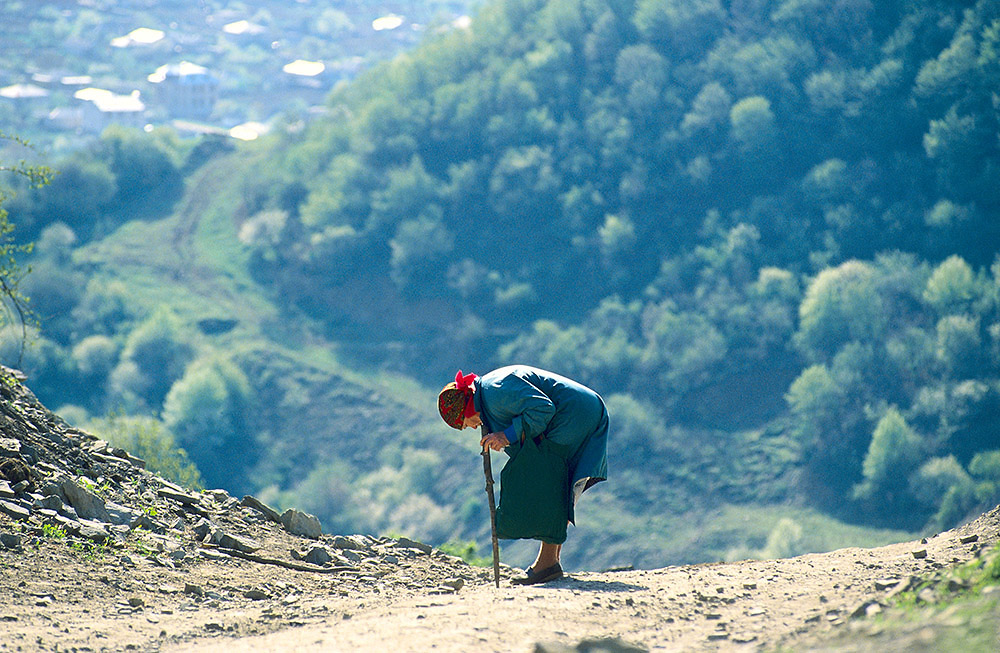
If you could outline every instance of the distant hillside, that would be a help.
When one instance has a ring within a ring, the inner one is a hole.
[[[43,326],[25,366],[39,395],[78,423],[109,427],[108,412],[152,416],[167,443],[184,448],[209,484],[258,493],[278,505],[301,505],[342,529],[401,532],[436,543],[452,539],[486,543],[486,520],[472,437],[451,432],[434,417],[433,394],[459,368],[481,372],[508,362],[532,363],[577,378],[606,396],[612,416],[611,480],[587,497],[568,557],[574,564],[639,566],[802,553],[852,544],[877,544],[956,524],[1000,501],[1000,456],[993,428],[1000,415],[999,125],[992,99],[1000,69],[1000,16],[994,2],[754,3],[570,0],[487,3],[467,28],[429,37],[421,46],[332,92],[328,116],[240,148],[209,138],[188,142],[169,131],[108,130],[94,147],[65,161],[51,187],[9,201],[11,216],[38,244],[28,285]]]

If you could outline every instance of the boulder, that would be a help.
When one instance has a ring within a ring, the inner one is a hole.
[[[232,535],[219,530],[215,530],[212,535],[212,541],[221,548],[239,551],[246,553],[253,553],[260,549],[260,545],[246,537]]]
[[[280,517],[281,523],[286,530],[293,534],[313,539],[317,539],[322,536],[322,529],[319,520],[315,516],[293,509],[287,509]]]
[[[278,512],[273,509],[251,495],[245,495],[241,501],[241,505],[252,508],[260,512],[267,518],[276,523],[281,523],[281,517]]]
[[[310,564],[319,565],[323,565],[332,561],[333,557],[328,549],[321,545],[314,545],[306,552],[302,559]]]
[[[27,520],[30,516],[30,512],[25,508],[17,504],[4,500],[0,500],[0,513],[4,514],[13,519],[18,520]]]
[[[62,489],[69,502],[81,518],[93,520],[107,523],[111,521],[111,517],[106,508],[104,500],[92,492],[82,487],[70,479],[62,483]]]

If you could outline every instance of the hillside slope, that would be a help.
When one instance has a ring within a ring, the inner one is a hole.
[[[239,501],[216,489],[195,494],[142,469],[143,462],[67,425],[38,402],[9,369],[3,369],[0,387],[0,568],[0,618],[5,628],[0,650],[217,650],[238,638],[241,650],[408,650],[564,650],[582,640],[608,640],[615,650],[708,650],[807,645],[819,649],[833,635],[847,651],[854,637],[883,632],[864,617],[875,614],[890,596],[931,584],[950,568],[984,557],[997,568],[1000,506],[965,526],[924,540],[871,549],[853,548],[786,559],[682,566],[643,571],[578,572],[547,586],[523,588],[509,585],[512,569],[504,567],[501,588],[494,588],[490,573],[413,540],[321,534],[308,515],[292,509],[279,516],[251,496]],[[940,630],[963,642],[996,643],[996,620],[982,624],[982,611],[1000,613],[995,579],[980,595],[985,603],[976,620],[952,616],[921,627],[921,641],[931,642]],[[968,592],[970,587],[953,578],[946,585],[951,594]],[[972,624],[978,639],[968,640],[963,629]],[[965,651],[996,650],[972,644]],[[924,603],[936,600],[920,592]]]

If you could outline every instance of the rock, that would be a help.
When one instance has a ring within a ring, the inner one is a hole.
[[[441,586],[447,587],[457,592],[464,586],[464,581],[461,577],[447,580],[441,582]]]
[[[6,480],[0,480],[0,499],[5,499],[14,498],[15,494]]]
[[[891,589],[886,595],[886,600],[891,599],[903,592],[908,591],[916,587],[922,580],[916,576],[910,576],[909,579],[900,582]]]
[[[250,495],[245,495],[241,501],[241,505],[253,508],[275,523],[281,523],[281,517],[279,513],[254,497]]]
[[[204,593],[204,589],[200,586],[195,584],[189,583],[185,583],[184,592],[186,594],[197,596],[202,596]]]
[[[99,522],[86,519],[82,519],[78,522],[80,525],[78,532],[79,536],[99,543],[107,540],[109,534],[104,523]]]
[[[193,527],[194,532],[198,539],[203,540],[209,533],[213,531],[213,525],[208,519],[202,518]]]
[[[72,506],[64,504],[62,508],[58,512],[62,515],[67,518],[75,521],[79,519],[80,517],[76,510]]]
[[[68,480],[62,483],[62,490],[73,507],[81,518],[100,521],[105,523],[110,522],[111,518],[105,506],[104,500],[92,492],[83,488],[72,480]]]
[[[341,536],[339,535],[333,538],[332,546],[338,549],[368,552],[371,550],[369,545],[356,537],[350,536]]]
[[[252,588],[243,592],[243,596],[248,599],[253,600],[263,600],[269,598],[269,594],[262,590],[256,588]]]
[[[145,606],[143,599],[139,597],[129,597],[128,600],[128,604],[133,608],[137,608]]]
[[[0,546],[1,546],[7,549],[18,549],[21,545],[21,537],[19,534],[11,533],[0,533]]]
[[[0,479],[4,479],[15,484],[29,479],[29,469],[22,461],[16,458],[8,457],[0,457]]]
[[[894,587],[900,583],[900,579],[896,578],[888,578],[886,579],[877,579],[874,583],[876,590],[883,591]]]
[[[132,530],[139,528],[150,531],[162,531],[162,527],[157,524],[147,515],[143,513],[133,518],[129,523],[129,528]]]
[[[927,549],[921,549],[915,550],[911,552],[912,556],[916,559],[923,559],[927,558]]]
[[[111,502],[107,502],[105,506],[109,516],[109,522],[118,525],[126,524],[129,525],[142,514],[127,507]]]
[[[400,548],[410,549],[414,549],[426,554],[430,554],[433,549],[430,545],[425,544],[421,542],[415,541],[405,537],[402,537],[398,539],[396,546]]]
[[[0,500],[0,512],[15,520],[27,520],[30,516],[30,511],[17,504],[4,500]]]
[[[199,497],[172,487],[165,486],[157,489],[157,494],[161,497],[176,501],[186,506],[195,507],[199,502]]]
[[[221,548],[235,550],[247,553],[252,553],[262,548],[257,543],[246,537],[232,535],[217,529],[212,535],[212,541]]]
[[[355,563],[363,561],[363,556],[359,552],[352,550],[342,550],[341,554],[344,559],[350,562],[354,562]]]
[[[878,601],[865,601],[849,614],[850,618],[854,619],[862,617],[867,615],[869,608],[874,605],[878,605]]]
[[[972,535],[964,536],[959,539],[960,543],[964,544],[968,544],[973,543],[978,541],[979,536],[973,533]]]
[[[287,531],[293,534],[313,539],[317,539],[322,536],[322,529],[319,520],[315,516],[293,509],[287,509],[280,517],[281,523]]]
[[[36,508],[57,511],[61,510],[63,507],[63,502],[57,495],[50,495],[46,496],[43,496],[34,500],[33,505]]]
[[[333,557],[326,547],[319,545],[315,545],[308,550],[302,558],[306,562],[316,565],[323,565],[329,563],[333,560]]]

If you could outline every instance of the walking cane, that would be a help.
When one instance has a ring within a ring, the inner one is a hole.
[[[494,578],[496,587],[499,588],[500,583],[499,550],[496,521],[496,507],[494,491],[494,481],[491,464],[490,449],[484,445],[481,455],[483,456],[483,464],[486,483],[485,487],[488,498],[490,513],[492,544]],[[484,438],[487,433],[485,424],[481,426],[481,431]]]

